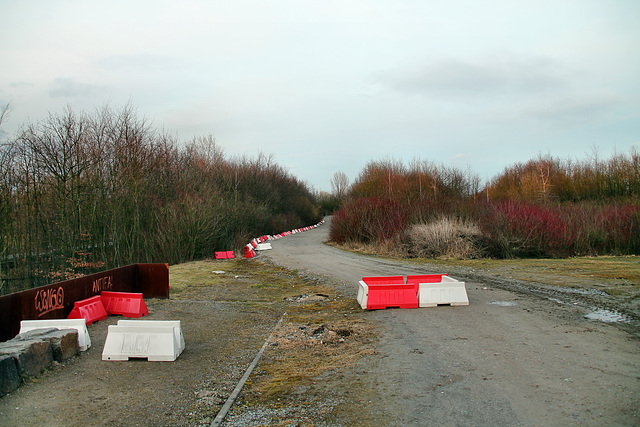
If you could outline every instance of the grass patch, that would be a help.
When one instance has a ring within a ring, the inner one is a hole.
[[[582,280],[587,282],[596,280],[607,283],[640,283],[640,257],[634,256],[623,257],[603,256],[601,257],[582,257],[562,259],[512,259],[508,260],[496,259],[452,260],[411,260],[418,263],[422,262],[446,265],[454,265],[489,270],[493,272],[508,272],[525,280],[530,276],[542,276],[550,279],[560,285],[566,283],[568,278],[572,282]]]
[[[171,299],[184,299],[240,302],[243,307],[257,310],[280,307],[281,312],[286,314],[283,321],[269,338],[269,345],[250,381],[245,384],[242,400],[245,405],[264,405],[279,406],[289,399],[293,402],[296,398],[295,389],[313,384],[314,378],[328,371],[336,371],[355,364],[363,355],[372,353],[376,335],[372,326],[367,322],[363,311],[353,298],[345,299],[335,293],[334,288],[321,279],[298,275],[296,271],[291,271],[257,260],[207,260],[190,262],[170,267]],[[237,325],[239,329],[250,325]]]
[[[362,311],[354,300],[328,299],[289,307],[285,320],[270,338],[268,348],[263,357],[263,361],[244,399],[244,404],[249,405],[270,403],[275,405],[282,404],[289,400],[295,401],[296,389],[314,384],[318,376],[329,371],[336,372],[353,365],[363,356],[374,353],[375,329],[362,318]]]
[[[254,284],[250,285],[251,287],[259,289],[270,287],[279,286],[275,284],[261,283],[257,283],[259,284]]]
[[[322,285],[303,280],[300,276],[282,268],[254,260],[236,259],[232,260],[201,260],[170,266],[170,297],[177,299],[202,299],[224,301],[255,302],[272,303],[302,293],[320,291]]]

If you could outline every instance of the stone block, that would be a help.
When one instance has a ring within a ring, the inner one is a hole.
[[[75,329],[63,329],[49,335],[49,340],[51,343],[54,360],[61,362],[73,357],[79,354],[78,331]]]
[[[34,340],[50,341],[54,360],[61,362],[79,354],[78,333],[77,329],[42,328],[28,331],[18,335],[13,339],[17,341]]]
[[[7,341],[0,349],[0,355],[11,355],[15,360],[19,375],[24,378],[33,377],[38,375],[43,372],[46,368],[52,364],[53,360],[53,354],[51,344],[48,340],[44,341],[35,339],[33,340],[14,340]]]
[[[20,387],[21,383],[21,379],[18,372],[15,359],[10,355],[4,354],[6,355],[0,355],[0,396],[10,393]]]

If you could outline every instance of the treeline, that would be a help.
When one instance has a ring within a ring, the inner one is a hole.
[[[520,163],[507,168],[486,187],[487,196],[491,199],[541,202],[554,201],[559,202],[600,201],[605,202],[637,197],[640,193],[640,152],[633,148],[628,155],[616,154],[608,159],[600,159],[596,151],[590,159],[580,161],[564,160],[550,156],[540,156],[525,163]]]
[[[623,254],[640,254],[640,157],[636,149],[628,155],[617,154],[608,160],[593,159],[578,162],[564,161],[547,156],[510,167],[483,187],[477,174],[453,167],[437,165],[429,162],[414,161],[408,165],[393,160],[371,161],[363,170],[346,192],[342,206],[335,214],[329,237],[339,244],[368,245],[371,250],[403,256],[440,257],[561,257],[581,255]]]
[[[69,106],[62,114],[52,114],[44,121],[25,125],[15,137],[6,139],[0,147],[0,271],[3,293],[17,290],[26,283],[33,286],[78,276],[97,270],[133,263],[154,262],[176,263],[214,255],[214,251],[240,248],[255,235],[270,234],[318,222],[320,218],[314,196],[307,186],[291,175],[270,157],[261,154],[254,157],[226,158],[212,136],[196,138],[185,144],[179,143],[173,135],[156,130],[130,106],[115,110],[107,106],[91,114],[74,112]]]

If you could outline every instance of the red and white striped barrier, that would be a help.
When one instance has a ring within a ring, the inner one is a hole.
[[[370,310],[392,308],[411,308],[434,307],[442,305],[457,306],[469,305],[465,284],[450,277],[446,274],[432,274],[428,275],[408,275],[405,281],[403,276],[363,277],[358,286],[357,300],[362,308]]]
[[[271,249],[271,243],[264,243],[269,240],[273,240],[282,238],[290,235],[299,233],[304,231],[308,231],[316,228],[324,224],[324,219],[317,224],[300,228],[274,235],[265,235],[252,239],[244,248],[244,258],[252,258],[256,256],[255,251],[258,251]]]
[[[244,249],[244,254],[245,252],[244,258],[251,258],[255,257],[254,246],[253,248],[252,244],[247,244]]]

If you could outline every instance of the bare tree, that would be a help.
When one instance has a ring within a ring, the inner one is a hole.
[[[335,172],[331,181],[332,192],[341,202],[345,196],[348,188],[349,183],[349,179],[345,173],[341,171]]]

